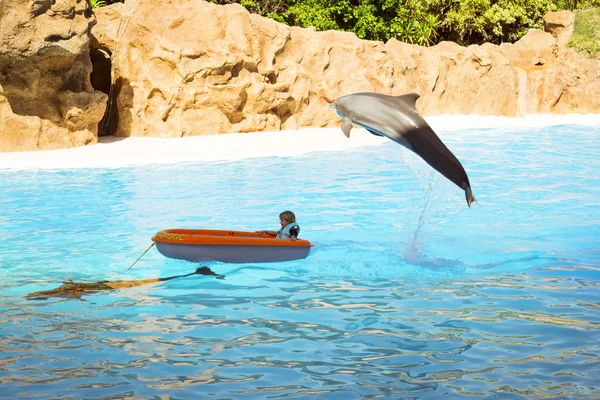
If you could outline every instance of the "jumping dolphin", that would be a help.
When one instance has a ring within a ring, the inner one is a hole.
[[[329,106],[342,118],[341,127],[344,134],[349,138],[353,123],[364,128],[375,135],[384,136],[414,152],[441,174],[465,191],[466,200],[469,207],[475,201],[466,172],[458,160],[416,110],[416,101],[420,96],[415,93],[398,96],[392,96],[375,93],[363,92],[340,97]]]
[[[84,283],[74,282],[70,280],[65,282],[58,288],[49,290],[30,293],[25,296],[28,300],[46,300],[50,297],[59,297],[71,299],[80,299],[84,295],[94,293],[101,291],[122,289],[139,286],[171,280],[177,278],[185,277],[196,274],[214,276],[218,279],[222,279],[225,277],[216,273],[206,266],[202,266],[191,273],[163,278],[154,278],[141,280],[121,281],[101,281],[93,283]]]

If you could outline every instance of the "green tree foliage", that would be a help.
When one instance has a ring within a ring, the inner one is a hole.
[[[556,4],[558,9],[574,10],[583,9],[587,9],[600,7],[600,0],[557,0]]]
[[[89,3],[92,9],[93,9],[106,6],[112,4],[119,2],[124,2],[124,0],[88,0]]]
[[[576,16],[573,34],[567,46],[575,48],[579,52],[593,58],[600,54],[600,8],[593,9],[581,10],[576,11]]]
[[[393,38],[406,42],[427,46],[446,40],[454,41],[462,45],[479,44],[484,42],[499,43],[516,41],[532,28],[543,28],[543,17],[548,11],[600,7],[600,0],[209,0],[218,4],[240,4],[253,13],[259,14],[289,25],[305,27],[313,26],[318,30],[339,30],[352,32],[362,39],[384,41]],[[94,8],[124,0],[88,0]]]
[[[318,30],[324,30],[333,29],[353,32],[360,38],[364,39],[385,41],[391,38],[424,45],[432,44],[436,37],[436,30],[439,25],[438,17],[422,6],[422,0],[293,0],[289,0],[287,10],[274,18],[287,24],[306,27],[313,26]]]
[[[553,0],[455,0],[445,17],[443,23],[446,38],[465,44],[489,42],[498,44],[504,42],[514,42],[524,35],[530,28],[543,28],[543,16],[549,11],[555,11],[557,8]]]
[[[386,41],[391,38],[422,45],[431,45],[443,40],[452,40],[464,45],[487,42],[498,43],[516,41],[531,28],[542,28],[543,16],[546,12],[558,9],[556,0],[212,0],[220,4],[238,2],[251,11],[290,25],[305,27],[313,26],[318,30],[326,30],[333,29],[353,32],[360,38],[364,39]],[[567,8],[574,5],[577,0],[561,0],[560,8]],[[588,3],[600,0],[580,0]]]
[[[98,8],[101,7],[106,6],[106,2],[103,0],[89,0],[89,3],[92,9]]]

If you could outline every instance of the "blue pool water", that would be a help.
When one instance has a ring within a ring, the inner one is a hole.
[[[310,153],[303,156],[106,169],[0,172],[0,398],[92,398],[293,399],[450,398],[597,398],[600,394],[600,161],[600,127],[571,126],[519,129],[477,129],[439,134],[466,167],[478,202],[468,209],[463,193],[416,157],[392,142],[347,151]],[[82,301],[69,299],[28,300],[26,293],[55,288],[68,279],[80,282],[155,278],[191,272],[198,265],[164,258],[153,248],[129,271],[125,271],[151,243],[150,238],[159,229],[182,227],[247,230],[277,229],[279,211],[293,209],[302,228],[301,236],[315,245],[308,259],[285,263],[236,265],[205,263],[226,279],[197,275],[148,286],[84,295]]]

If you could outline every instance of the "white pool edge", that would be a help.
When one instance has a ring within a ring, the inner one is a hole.
[[[164,164],[191,162],[229,161],[258,157],[294,156],[316,151],[344,151],[359,147],[383,144],[387,139],[374,136],[362,129],[353,129],[350,139],[346,138],[339,128],[307,128],[293,131],[261,132],[199,136],[167,139],[134,137],[126,138],[102,137],[97,144],[69,149],[45,151],[0,153],[0,171],[36,169],[113,168],[160,163]],[[521,118],[495,117],[473,115],[465,116],[452,116],[444,115],[425,118],[437,133],[454,132],[471,129],[529,128],[563,125],[581,125],[600,126],[600,114],[572,115],[538,115]]]

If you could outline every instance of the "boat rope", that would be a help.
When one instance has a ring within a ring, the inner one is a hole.
[[[155,242],[153,242],[144,252],[127,270],[128,271],[146,254],[155,244]]]

